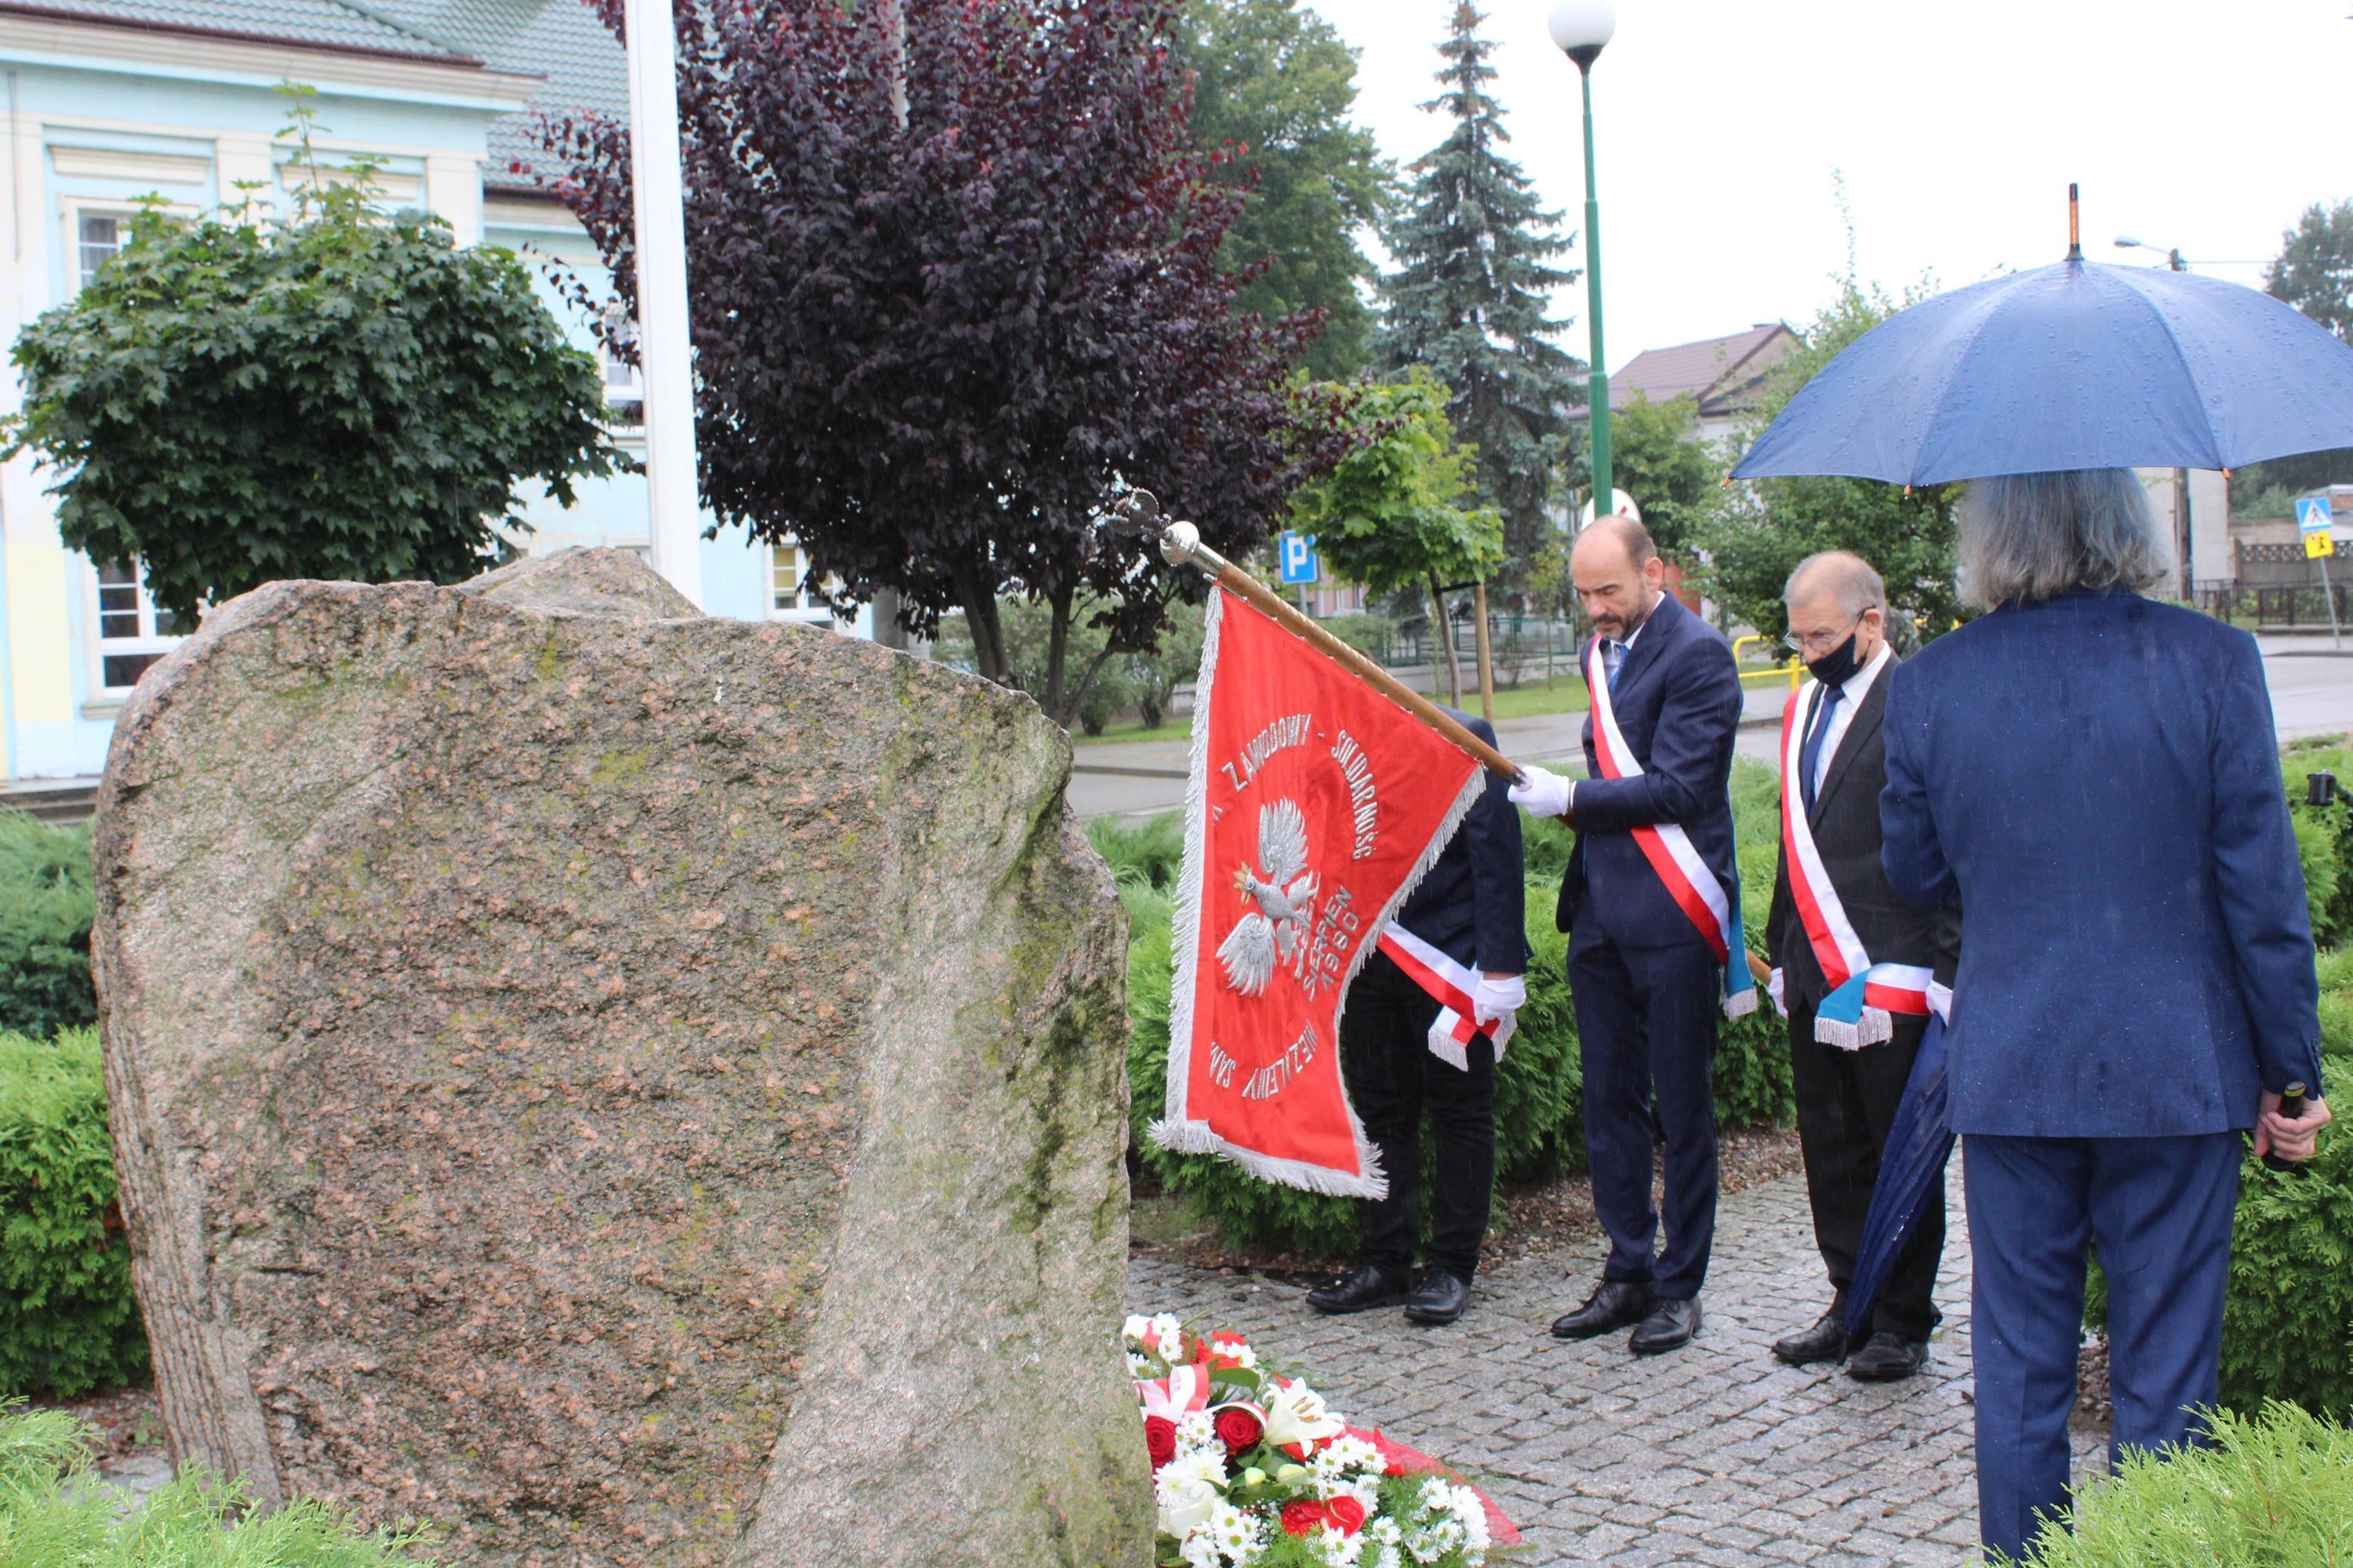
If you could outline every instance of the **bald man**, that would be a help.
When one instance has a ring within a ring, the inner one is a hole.
[[[1556,1337],[1583,1340],[1633,1324],[1629,1349],[1650,1355],[1683,1346],[1701,1327],[1700,1292],[1710,1254],[1718,1188],[1712,1074],[1727,960],[1746,963],[1736,931],[1727,946],[1722,916],[1737,887],[1728,782],[1743,695],[1727,640],[1665,592],[1665,564],[1640,523],[1609,515],[1581,533],[1570,557],[1575,588],[1597,631],[1581,658],[1594,705],[1583,732],[1588,778],[1574,782],[1533,767],[1511,795],[1536,816],[1567,816],[1577,831],[1557,906],[1556,925],[1570,935],[1567,966],[1579,1031],[1586,1130],[1595,1206],[1611,1244],[1602,1279],[1584,1304],[1552,1325]],[[1663,1209],[1652,1205],[1653,1110],[1666,1147]]]
[[[1851,1344],[1842,1319],[1881,1156],[1933,1008],[1945,1009],[1957,963],[1960,923],[1957,911],[1922,910],[1897,898],[1882,866],[1881,795],[1887,777],[1882,726],[1896,658],[1885,637],[1886,596],[1881,576],[1858,555],[1833,551],[1801,561],[1784,587],[1789,645],[1812,677],[1789,699],[1780,757],[1786,801],[1782,852],[1767,927],[1775,1000],[1787,1020],[1799,1129],[1817,1241],[1831,1289],[1831,1306],[1812,1326],[1777,1341],[1772,1352],[1790,1365],[1843,1361],[1858,1381],[1894,1381],[1922,1371],[1939,1313],[1931,1299],[1946,1229],[1941,1184],[1883,1288],[1861,1342]]]

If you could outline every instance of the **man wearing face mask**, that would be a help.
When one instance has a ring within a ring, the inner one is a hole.
[[[1683,1346],[1702,1326],[1699,1295],[1711,1251],[1719,1174],[1712,1081],[1719,1006],[1735,1015],[1754,1005],[1737,915],[1737,879],[1728,782],[1744,693],[1727,640],[1664,591],[1665,566],[1640,522],[1609,515],[1587,527],[1572,550],[1571,577],[1597,634],[1581,656],[1594,709],[1584,729],[1588,777],[1577,782],[1529,766],[1510,797],[1538,816],[1567,816],[1577,832],[1558,902],[1557,927],[1571,933],[1567,966],[1579,1031],[1586,1127],[1595,1207],[1611,1245],[1601,1281],[1584,1304],[1552,1325],[1556,1337],[1583,1340],[1633,1324],[1629,1349],[1645,1356]],[[1652,1206],[1653,1115],[1665,1141],[1664,1204]]]
[[[1941,1184],[1878,1298],[1866,1338],[1851,1347],[1841,1321],[1881,1155],[1932,1010],[1947,1011],[1960,936],[1957,910],[1926,911],[1896,897],[1881,865],[1880,799],[1886,774],[1881,730],[1895,655],[1884,638],[1885,593],[1880,575],[1859,556],[1833,551],[1801,561],[1784,588],[1790,644],[1812,677],[1788,701],[1779,749],[1784,802],[1781,858],[1767,931],[1773,968],[1770,988],[1788,1022],[1798,1121],[1818,1245],[1834,1293],[1829,1309],[1812,1327],[1776,1342],[1774,1355],[1793,1365],[1847,1360],[1848,1374],[1861,1381],[1894,1381],[1922,1371],[1938,1312],[1931,1299],[1946,1228]]]

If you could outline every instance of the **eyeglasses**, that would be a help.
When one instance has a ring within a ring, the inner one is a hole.
[[[1866,611],[1856,616],[1835,632],[1785,636],[1780,641],[1786,648],[1802,657],[1824,655],[1835,647],[1870,613]]]

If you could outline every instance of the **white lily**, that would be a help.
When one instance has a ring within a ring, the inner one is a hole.
[[[1293,1382],[1276,1384],[1265,1396],[1265,1441],[1278,1447],[1303,1442],[1318,1442],[1342,1433],[1345,1424],[1330,1415],[1322,1397],[1302,1383]]]

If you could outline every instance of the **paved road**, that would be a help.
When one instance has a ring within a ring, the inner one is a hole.
[[[1947,1315],[1927,1375],[1898,1384],[1862,1386],[1831,1368],[1788,1369],[1769,1356],[1770,1341],[1810,1321],[1827,1297],[1800,1179],[1791,1175],[1724,1200],[1700,1336],[1686,1351],[1643,1362],[1628,1355],[1620,1334],[1571,1345],[1549,1338],[1550,1319],[1582,1299],[1599,1275],[1599,1247],[1506,1263],[1480,1277],[1470,1315],[1450,1329],[1418,1329],[1391,1310],[1331,1320],[1306,1310],[1298,1289],[1138,1258],[1130,1266],[1129,1304],[1133,1311],[1174,1310],[1203,1328],[1231,1326],[1298,1365],[1354,1424],[1380,1427],[1474,1474],[1528,1537],[1526,1564],[1723,1565],[1809,1564],[1820,1568],[1958,1564],[1976,1561],[1966,1231],[1948,1243],[1939,1298]],[[2096,1461],[2099,1436],[2078,1433],[2079,1465]],[[1957,1162],[1949,1203],[1960,1212]]]
[[[1068,799],[1082,817],[1107,815],[1145,816],[1182,805],[1190,744],[1174,741],[1082,745],[1078,749]],[[2263,645],[2278,731],[2283,741],[2306,735],[2353,732],[2353,657],[2336,657],[2327,636],[2265,637]],[[1581,772],[1581,712],[1505,720],[1496,725],[1503,751],[1514,758],[1556,765],[1567,760],[1569,772]],[[1769,763],[1774,748],[1776,725],[1787,689],[1776,683],[1750,682],[1747,711],[1737,744],[1740,754]]]

